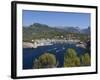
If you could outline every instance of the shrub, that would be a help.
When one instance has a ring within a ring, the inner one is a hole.
[[[57,65],[57,63],[55,55],[50,53],[45,53],[42,55],[37,59],[35,59],[34,64],[33,68],[34,67],[35,68],[50,68],[58,66]]]
[[[86,66],[90,65],[91,63],[91,59],[89,54],[88,53],[84,53],[86,54],[82,55],[81,60],[82,60],[82,64]]]
[[[73,49],[69,48],[66,52],[64,56],[64,67],[71,67],[80,66],[80,59],[77,55],[76,51]]]

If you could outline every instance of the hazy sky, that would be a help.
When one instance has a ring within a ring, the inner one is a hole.
[[[78,13],[64,12],[54,12],[40,11],[25,10],[23,10],[22,18],[23,20],[23,26],[28,26],[34,24],[32,23],[37,23],[46,24],[53,27],[57,26],[55,27],[60,26],[69,26],[76,27],[85,28],[89,26],[90,26],[90,22],[91,18],[90,20],[90,14],[88,13]]]

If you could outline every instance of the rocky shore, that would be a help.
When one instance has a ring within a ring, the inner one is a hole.
[[[33,48],[34,47],[33,43],[27,42],[23,42],[23,48]]]
[[[42,39],[44,40],[32,40],[32,42],[23,42],[23,48],[37,48],[39,46],[43,46],[52,45],[56,43],[77,43],[81,41],[79,40],[66,40],[58,39],[60,40],[54,39],[48,40]]]

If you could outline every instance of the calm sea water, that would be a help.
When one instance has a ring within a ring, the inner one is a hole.
[[[75,44],[69,44],[65,43],[67,44],[55,44],[47,46],[43,46],[36,48],[32,49],[34,48],[23,48],[23,69],[32,69],[33,63],[33,62],[35,59],[36,58],[37,58],[41,55],[46,52],[51,52],[49,53],[55,54],[56,57],[59,62],[58,68],[59,67],[63,67],[64,58],[64,54],[68,48],[73,48],[77,51],[78,55],[83,54],[85,50],[83,48],[77,47],[76,48]]]

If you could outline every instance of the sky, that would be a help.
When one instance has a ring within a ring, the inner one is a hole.
[[[53,27],[66,26],[77,27],[82,28],[80,29],[87,28],[89,25],[90,27],[90,22],[91,18],[90,20],[90,14],[88,13],[80,13],[66,12],[58,12],[44,11],[39,11],[27,10],[23,10],[22,17],[22,22],[23,26],[28,26],[33,24],[36,23],[46,24]]]

